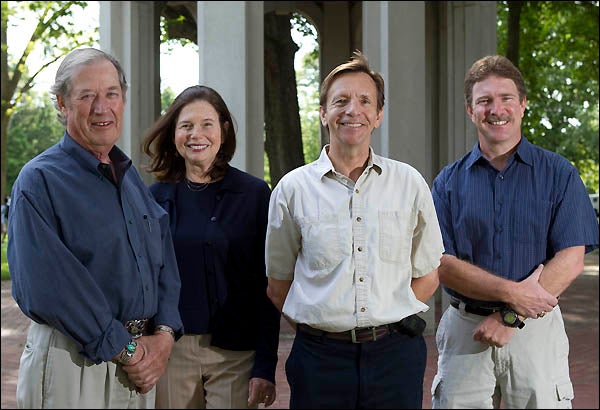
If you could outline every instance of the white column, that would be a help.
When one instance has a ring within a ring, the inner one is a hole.
[[[433,143],[428,124],[429,109],[426,99],[426,55],[425,6],[424,2],[413,2],[376,1],[363,3],[364,30],[363,35],[364,51],[374,69],[382,73],[385,81],[386,102],[383,122],[378,135],[374,137],[373,144],[376,150],[383,155],[411,164],[421,172],[427,181],[431,181],[433,176],[433,167],[431,153]]]
[[[144,167],[147,162],[146,156],[142,154],[141,147],[145,132],[149,129],[160,114],[160,38],[159,31],[160,17],[153,1],[101,1],[100,6],[100,48],[116,57],[120,62],[125,72],[129,86],[123,124],[123,132],[118,144],[131,158],[146,183],[152,182],[152,176],[144,171]]]
[[[199,77],[199,83],[215,89],[222,96],[229,108],[237,124],[237,148],[231,164],[260,178],[264,177],[264,30],[263,2],[245,1],[199,1],[197,7],[198,13]]]
[[[471,150],[477,139],[475,127],[466,114],[464,96],[464,78],[467,71],[474,62],[484,56],[497,53],[496,22],[496,2],[476,1],[448,1],[441,19],[447,29],[447,35],[443,37],[440,46],[446,58],[441,60],[443,68],[440,73],[441,94],[446,97],[441,102],[440,112],[447,115],[447,138],[440,140],[440,168],[447,164],[461,157],[467,152]]]

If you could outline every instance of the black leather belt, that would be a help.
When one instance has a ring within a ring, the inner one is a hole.
[[[126,328],[133,338],[137,338],[148,333],[147,331],[150,319],[136,319],[128,321],[124,324]]]
[[[464,303],[464,307],[465,312],[474,314],[482,316],[488,316],[493,313],[500,311],[503,308],[499,307],[481,307],[470,304],[467,304],[459,301],[455,299],[451,299],[450,304],[453,308],[459,309],[460,303],[463,303]]]
[[[330,339],[343,341],[351,343],[363,343],[378,340],[400,330],[396,323],[378,326],[362,328],[357,328],[341,332],[329,332],[317,329],[304,324],[298,324],[297,329],[302,332],[312,335]]]

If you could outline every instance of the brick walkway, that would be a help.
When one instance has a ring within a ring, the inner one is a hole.
[[[575,393],[573,409],[599,409],[599,316],[598,297],[599,293],[598,252],[586,255],[586,265],[584,271],[561,297],[560,303],[570,342],[570,371]],[[2,281],[1,314],[1,409],[16,409],[15,394],[19,360],[26,337],[28,321],[18,308],[10,294],[10,281]],[[293,334],[287,322],[282,321],[279,351],[279,361],[276,375],[277,381],[277,398],[271,409],[289,409],[289,387],[285,378],[284,366],[292,345]],[[430,387],[437,368],[437,351],[433,335],[425,337],[428,349],[428,362],[425,376],[423,409],[431,409]]]

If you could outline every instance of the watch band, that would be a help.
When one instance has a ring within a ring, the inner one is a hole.
[[[155,328],[155,332],[160,331],[162,331],[168,333],[175,339],[175,333],[173,329],[169,326],[165,325],[157,325]]]
[[[522,329],[525,325],[524,321],[520,320],[517,313],[513,310],[508,307],[506,307],[501,310],[501,315],[504,325],[511,327],[516,328]]]

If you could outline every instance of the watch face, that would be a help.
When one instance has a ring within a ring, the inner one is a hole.
[[[511,325],[515,323],[518,318],[517,313],[511,310],[509,310],[505,312],[503,318],[506,323],[511,324]]]

